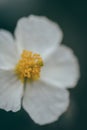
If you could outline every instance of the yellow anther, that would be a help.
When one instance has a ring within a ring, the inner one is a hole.
[[[15,71],[19,78],[20,78],[23,82],[25,78],[29,79],[30,80],[35,80],[39,78],[40,76],[41,67],[43,66],[43,61],[40,55],[35,53],[29,52],[31,51],[24,50],[22,54],[21,53],[21,57],[17,64],[16,63]]]

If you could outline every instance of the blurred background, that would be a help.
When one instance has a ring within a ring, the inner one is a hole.
[[[86,71],[87,57],[86,55],[87,49],[87,5],[86,0],[35,0],[0,0],[0,28],[6,29],[12,32],[13,33],[17,22],[20,17],[27,16],[31,14],[42,15],[46,16],[52,20],[58,23],[62,29],[64,33],[64,38],[62,42],[63,44],[67,45],[73,49],[79,60],[81,72],[81,77],[79,82],[76,87],[77,88],[71,89],[69,89],[70,93],[71,102],[69,107],[67,111],[61,116],[59,120],[53,123],[48,125],[40,126],[34,123],[28,115],[22,108],[18,113],[6,112],[4,110],[0,110],[0,130],[54,130],[87,130],[87,91],[86,80],[87,76]]]

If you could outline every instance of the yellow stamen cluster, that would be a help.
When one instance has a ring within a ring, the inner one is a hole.
[[[39,54],[33,53],[30,51],[24,50],[22,54],[21,53],[21,57],[17,64],[16,63],[15,71],[19,78],[20,78],[23,82],[26,77],[28,80],[35,80],[39,78],[40,76],[41,67],[43,66],[43,61]]]

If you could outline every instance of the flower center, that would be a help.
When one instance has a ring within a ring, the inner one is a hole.
[[[23,50],[22,55],[21,53],[21,57],[17,64],[16,63],[15,71],[19,78],[24,82],[25,77],[26,78],[30,81],[33,80],[37,80],[40,76],[41,67],[43,66],[43,61],[40,55],[36,53],[30,52],[32,51]]]

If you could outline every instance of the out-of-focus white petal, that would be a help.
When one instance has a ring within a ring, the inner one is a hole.
[[[21,100],[23,93],[23,85],[17,78],[12,71],[6,71],[0,70],[0,108],[5,110],[7,111],[11,111],[15,112],[19,110],[20,110],[21,106]]]
[[[12,36],[10,32],[4,30],[0,30],[0,69],[9,69],[13,68],[17,60],[17,51],[16,48],[17,50],[16,45]]]
[[[35,122],[38,124],[42,125],[50,123],[58,119],[61,114],[66,111],[67,108],[69,104],[69,94],[67,90],[58,88],[51,86],[50,86],[47,84],[39,81],[34,83],[32,83],[31,86],[27,85],[25,92],[24,98],[23,101],[23,106],[24,108],[28,113],[34,121]]]
[[[30,50],[34,52],[36,52],[42,55],[43,57],[48,54],[52,51],[53,51],[53,50],[57,44],[60,44],[62,39],[62,32],[59,26],[55,23],[49,20],[49,19],[45,17],[30,15],[32,16],[22,18],[19,20],[15,31],[15,35],[18,43],[18,47],[21,52],[23,50],[21,49],[25,49]],[[22,45],[23,48],[21,48],[20,44],[21,45]]]
[[[47,57],[49,58],[45,61],[44,66],[42,69],[41,77],[43,81],[48,82],[50,84],[52,84],[59,87],[64,88],[70,88],[75,86],[76,85],[78,80],[80,76],[79,65],[76,57],[71,49],[63,45],[59,46],[61,47],[56,48],[55,52],[51,55],[49,56],[51,57]]]

